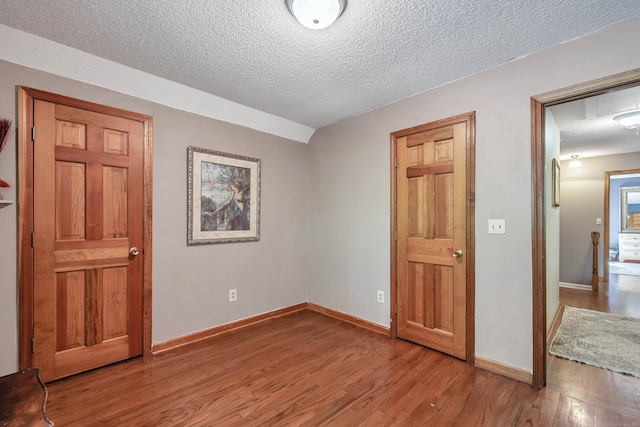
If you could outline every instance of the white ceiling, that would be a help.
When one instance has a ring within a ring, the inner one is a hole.
[[[80,50],[313,128],[317,128],[410,96],[563,42],[595,32],[619,22],[640,16],[639,0],[542,0],[522,1],[506,0],[484,1],[456,0],[349,0],[344,13],[334,25],[324,30],[310,30],[303,27],[289,14],[284,0],[237,1],[213,0],[0,0],[0,23]]]
[[[552,113],[560,131],[560,158],[564,160],[569,159],[571,155],[579,155],[580,158],[584,158],[640,151],[640,136],[636,129],[626,129],[613,119],[621,113],[636,110],[640,104],[640,85],[626,89],[607,93],[550,107]]]

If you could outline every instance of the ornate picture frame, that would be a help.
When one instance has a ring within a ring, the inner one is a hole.
[[[213,150],[189,146],[187,150],[188,164],[188,217],[187,246],[207,244],[260,241],[260,205],[261,159],[225,153]]]

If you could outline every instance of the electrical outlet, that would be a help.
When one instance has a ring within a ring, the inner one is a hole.
[[[230,290],[229,291],[229,302],[233,302],[237,300],[237,291],[236,289],[232,289]]]
[[[384,303],[384,298],[385,296],[384,291],[380,290],[378,290],[377,293],[377,302],[380,303]]]

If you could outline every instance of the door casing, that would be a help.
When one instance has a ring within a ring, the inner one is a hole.
[[[535,387],[542,388],[546,386],[546,351],[547,347],[546,330],[546,264],[544,211],[544,145],[545,123],[544,118],[545,108],[555,105],[637,85],[640,83],[640,68],[617,74],[534,96],[530,99],[531,129],[532,213],[532,302],[533,324],[532,332],[533,350],[532,382]]]
[[[151,354],[151,338],[152,244],[152,117],[145,115],[72,98],[26,87],[18,87],[18,147],[17,151],[18,173],[18,333],[19,370],[32,367],[33,309],[33,255],[32,244],[33,222],[33,147],[32,143],[33,105],[35,99],[61,104],[105,114],[141,121],[144,127],[143,148],[143,250],[141,254],[143,266],[143,328],[142,335],[144,356]]]
[[[466,239],[465,256],[467,280],[466,287],[467,296],[466,301],[466,362],[474,365],[475,343],[475,209],[475,111],[464,114],[406,129],[394,132],[390,136],[391,205],[390,247],[391,253],[390,284],[391,323],[390,334],[393,339],[397,338],[397,243],[396,239],[397,221],[397,181],[395,172],[397,165],[397,139],[406,136],[438,127],[446,126],[467,121],[468,140],[466,150],[466,224]]]

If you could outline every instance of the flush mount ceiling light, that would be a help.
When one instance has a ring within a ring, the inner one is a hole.
[[[578,159],[579,155],[572,155],[571,158],[572,160],[569,165],[570,168],[580,167],[581,166],[581,162]]]
[[[346,4],[346,0],[286,0],[287,7],[294,17],[304,26],[311,29],[322,29],[331,25],[342,13]]]
[[[618,121],[621,125],[628,129],[632,129],[640,127],[640,110],[636,109],[635,111],[628,112],[614,117],[614,120]]]

